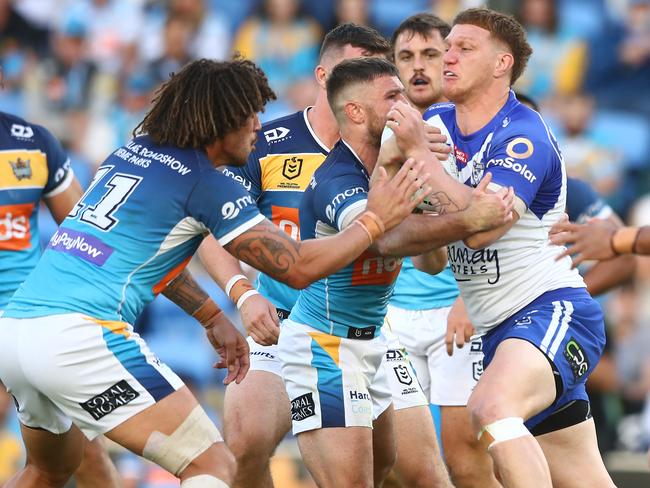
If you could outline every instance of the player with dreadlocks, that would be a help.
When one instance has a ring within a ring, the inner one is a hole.
[[[430,193],[422,166],[411,159],[391,181],[384,171],[368,196],[368,209],[354,225],[334,238],[297,244],[263,217],[244,188],[215,168],[226,163],[243,165],[253,147],[260,124],[257,115],[267,101],[275,97],[263,72],[251,62],[239,59],[227,62],[200,60],[189,64],[162,86],[134,139],[108,156],[85,193],[52,238],[39,263],[8,304],[0,321],[0,379],[16,399],[28,463],[7,486],[62,487],[81,460],[82,434],[91,439],[101,434],[180,477],[182,488],[224,488],[232,481],[235,463],[218,430],[177,375],[155,357],[131,326],[146,304],[169,285],[176,289],[176,281],[204,237],[210,232],[232,255],[297,288],[346,266],[386,231],[404,219],[422,199],[412,197],[422,185]],[[229,368],[225,383],[243,380],[249,365],[247,343],[207,294],[185,287],[185,307],[205,328],[208,339],[222,357],[217,365]],[[237,299],[252,291],[239,286],[230,292]]]

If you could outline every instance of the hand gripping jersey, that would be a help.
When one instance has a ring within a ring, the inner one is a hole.
[[[322,164],[328,152],[327,148],[317,137],[309,124],[307,114],[309,109],[266,123],[259,132],[255,150],[251,153],[245,166],[225,168],[224,173],[242,183],[252,196],[261,212],[278,227],[297,240],[301,239],[298,212],[303,193],[307,187],[315,170]],[[290,311],[298,297],[298,291],[260,272],[256,282],[257,289],[279,309]]]
[[[16,293],[5,311],[5,316],[19,318],[74,312],[84,313],[96,319],[124,321],[132,324],[144,306],[154,298],[185,266],[206,234],[210,231],[223,246],[264,219],[251,197],[241,186],[214,168],[203,151],[155,145],[148,136],[141,136],[113,152],[99,168],[87,191],[53,236],[36,268]]]
[[[450,140],[458,181],[475,188],[487,170],[492,173],[494,185],[513,187],[516,195],[526,204],[526,211],[505,235],[486,248],[474,250],[459,242],[448,245],[449,261],[466,303],[471,321],[481,334],[500,323],[547,291],[563,288],[580,288],[585,286],[577,270],[571,270],[571,259],[567,257],[559,261],[554,260],[563,248],[549,244],[548,231],[564,212],[566,200],[566,177],[564,163],[555,139],[539,114],[519,103],[511,92],[505,105],[486,126],[471,135],[463,135],[456,125],[455,106],[449,103],[434,105],[423,116],[430,124],[440,127]]]
[[[386,313],[387,304],[401,266],[401,258],[379,256],[367,250],[352,263],[341,270],[312,284],[301,292],[290,316],[291,320],[304,324],[332,335],[347,337],[354,333],[369,334],[363,338],[370,338],[378,335]],[[320,238],[335,234],[345,228],[366,208],[369,176],[363,164],[346,143],[340,140],[315,174],[303,198],[300,208],[300,220],[303,239]]]
[[[13,294],[37,263],[40,255],[38,224],[39,201],[44,197],[52,197],[66,190],[73,180],[73,173],[68,159],[58,141],[44,128],[0,111],[0,309],[3,309]]]

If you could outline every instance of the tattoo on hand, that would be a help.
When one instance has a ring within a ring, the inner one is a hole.
[[[299,252],[298,243],[285,233],[272,226],[265,226],[258,229],[257,226],[248,231],[241,239],[236,239],[229,250],[235,256],[241,260],[271,276],[283,276],[297,260]]]
[[[429,202],[432,207],[432,211],[437,214],[442,215],[448,213],[458,212],[461,208],[444,192],[440,191],[430,194],[427,198]]]
[[[170,283],[162,292],[165,296],[177,305],[187,313],[191,315],[202,306],[209,296],[186,269]]]

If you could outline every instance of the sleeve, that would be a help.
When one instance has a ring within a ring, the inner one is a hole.
[[[233,179],[239,183],[247,190],[256,202],[260,197],[262,192],[261,177],[261,170],[259,160],[251,154],[246,164],[247,165],[237,167],[235,166],[229,166],[224,169],[223,174]]]
[[[605,219],[613,214],[613,210],[598,194],[589,184],[582,180],[573,178],[567,178],[567,202],[566,209],[570,222],[585,223],[589,218],[596,217]]]
[[[188,199],[186,208],[188,215],[202,224],[209,230],[222,246],[227,244],[246,231],[264,220],[264,216],[260,213],[251,195],[239,184],[217,171],[205,171],[200,176],[199,180],[192,191]]]
[[[70,160],[59,142],[49,131],[42,127],[38,127],[39,131],[42,149],[46,155],[48,171],[48,178],[42,195],[47,198],[52,197],[66,190],[70,185],[75,177],[71,167]]]
[[[555,163],[559,160],[548,142],[540,139],[518,134],[506,138],[503,142],[497,143],[491,148],[488,161],[484,171],[492,173],[492,183],[501,186],[512,186],[515,193],[529,208],[551,172],[558,173],[561,177],[561,167]]]
[[[325,222],[340,231],[349,225],[360,213],[364,211],[367,205],[368,181],[361,175],[346,174],[337,176],[318,184],[315,189],[314,202],[314,212],[316,217],[323,222]]]

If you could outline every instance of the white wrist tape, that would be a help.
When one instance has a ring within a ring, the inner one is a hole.
[[[219,479],[210,475],[199,475],[188,478],[180,483],[180,488],[230,488],[226,483]]]
[[[230,293],[235,283],[243,279],[247,279],[247,277],[241,274],[239,274],[230,278],[225,287],[225,294],[229,297],[230,297]]]
[[[250,297],[256,295],[260,294],[257,290],[253,289],[247,291],[241,295],[236,304],[237,309],[240,310],[246,300]]]
[[[526,436],[531,435],[530,431],[525,427],[523,418],[519,417],[509,417],[494,422],[482,428],[478,436],[480,442],[485,435],[484,441],[487,445],[488,450],[496,444],[502,442]]]

